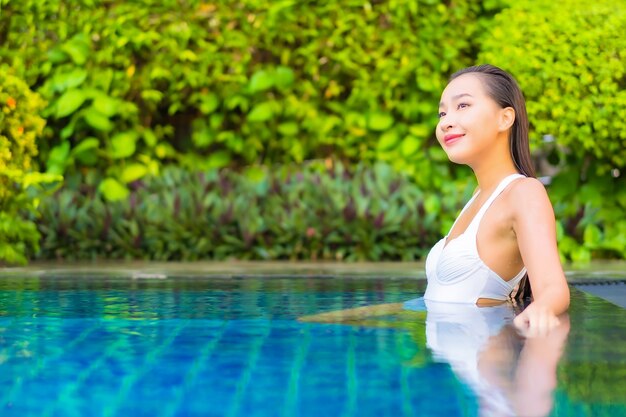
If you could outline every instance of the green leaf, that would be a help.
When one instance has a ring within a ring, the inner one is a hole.
[[[115,201],[122,200],[127,198],[129,194],[128,188],[116,180],[112,178],[107,178],[101,182],[99,186],[99,190],[104,196],[107,200],[111,201]]]
[[[47,59],[51,62],[55,64],[59,64],[65,62],[68,58],[68,54],[62,51],[62,49],[58,47],[54,47],[47,52]]]
[[[176,150],[168,143],[160,143],[155,146],[154,151],[155,155],[159,158],[161,159],[174,156],[176,154]]]
[[[588,224],[584,230],[584,242],[585,246],[592,248],[600,244],[602,237],[602,233],[600,229],[596,225],[592,224]]]
[[[185,50],[180,53],[179,57],[181,61],[185,61],[194,62],[198,61],[198,57],[193,51],[189,50]]]
[[[215,133],[206,127],[203,122],[203,126],[200,127],[194,130],[192,134],[192,140],[195,145],[200,148],[205,148],[211,144],[214,140]]]
[[[138,136],[136,132],[129,131],[123,132],[117,134],[111,138],[111,148],[110,157],[114,159],[119,159],[126,158],[134,154],[136,147],[136,143]]]
[[[408,157],[414,155],[421,146],[421,142],[415,137],[409,134],[402,142],[401,147],[401,152],[403,156]]]
[[[81,163],[86,166],[95,166],[98,162],[99,158],[96,152],[84,152],[77,155],[76,154],[76,159]]]
[[[224,120],[224,114],[220,113],[212,114],[209,118],[209,126],[213,129],[220,129]]]
[[[434,146],[429,148],[428,149],[428,155],[431,160],[439,162],[446,162],[448,161],[448,157],[444,150],[440,147],[438,146]]]
[[[263,168],[256,166],[249,166],[244,172],[245,177],[249,179],[254,182],[259,182],[263,181],[266,177],[266,172]]]
[[[76,118],[70,118],[69,122],[66,126],[62,128],[59,134],[60,138],[64,140],[69,139],[74,133],[74,132],[76,125]]]
[[[299,130],[298,124],[294,122],[286,122],[278,125],[278,130],[282,135],[287,136],[294,136],[298,134]]]
[[[209,168],[220,168],[226,166],[230,163],[231,157],[229,151],[216,151],[209,156],[207,164]]]
[[[200,105],[199,107],[201,112],[206,115],[213,113],[217,109],[219,105],[219,99],[216,94],[210,93],[202,96]]]
[[[113,98],[105,94],[99,94],[94,98],[92,106],[100,113],[105,116],[110,117],[117,114],[118,110],[120,106],[119,100]]]
[[[441,208],[441,200],[438,196],[430,194],[424,201],[424,209],[425,209],[427,213],[433,214],[437,214],[440,212]]]
[[[75,64],[82,66],[86,61],[90,52],[90,48],[86,41],[85,36],[81,34],[75,37],[61,46],[61,50],[69,55]]]
[[[623,207],[621,208],[626,208],[626,189],[622,188],[617,194],[616,199],[618,203]]]
[[[57,100],[56,105],[56,117],[61,118],[65,117],[75,112],[85,101],[86,97],[83,91],[75,89],[72,89],[67,91]]]
[[[411,125],[409,128],[409,133],[414,136],[420,138],[426,137],[430,135],[432,131],[430,127],[425,124],[419,124],[417,125]]]
[[[573,250],[571,254],[572,260],[575,262],[586,263],[590,261],[591,259],[591,252],[587,249],[581,246]]]
[[[144,101],[151,102],[157,104],[161,101],[163,97],[163,93],[161,91],[152,89],[147,89],[149,90],[143,90],[141,93],[141,97]]]
[[[142,137],[145,144],[149,147],[153,147],[157,144],[158,140],[158,139],[153,130],[151,129],[144,129],[142,133]]]
[[[295,76],[294,72],[291,68],[283,66],[279,66],[276,70],[274,76],[274,82],[277,87],[284,89],[289,87],[295,82]]]
[[[369,114],[368,121],[368,128],[375,131],[384,131],[388,129],[393,125],[394,121],[393,117],[390,114],[381,112],[375,112]]]
[[[88,73],[84,68],[76,68],[71,71],[67,72],[63,72],[57,71],[54,76],[52,80],[52,87],[54,91],[62,92],[68,89],[75,88],[81,85],[86,80]]]
[[[385,151],[390,150],[396,146],[399,140],[399,135],[394,130],[383,133],[381,136],[378,143],[377,148],[380,151]]]
[[[264,91],[270,89],[274,84],[274,80],[272,76],[268,71],[264,70],[259,70],[251,77],[249,85],[249,89],[251,93],[255,93],[260,91]]]
[[[92,106],[88,107],[83,114],[83,118],[88,125],[93,128],[100,131],[107,132],[113,129],[114,125],[108,118],[97,110]]]
[[[64,171],[69,159],[70,155],[70,145],[69,141],[65,141],[51,149],[48,157],[47,164],[47,173],[54,174],[63,174]]]
[[[124,183],[128,183],[136,180],[146,175],[148,171],[146,166],[136,163],[135,164],[131,164],[125,167],[121,175],[121,179]]]
[[[75,146],[71,151],[72,155],[77,156],[94,149],[97,149],[99,145],[99,140],[96,138],[90,137],[85,139]]]
[[[248,121],[257,122],[261,122],[266,121],[272,118],[273,114],[273,106],[271,102],[264,102],[256,105],[248,115]]]
[[[233,110],[236,108],[238,108],[245,112],[246,112],[249,107],[249,100],[244,96],[236,94],[226,98],[225,105],[228,110]]]

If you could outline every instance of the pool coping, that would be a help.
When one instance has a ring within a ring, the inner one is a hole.
[[[159,280],[174,278],[252,279],[257,278],[276,279],[405,279],[426,280],[423,262],[363,262],[355,263],[339,262],[239,261],[217,262],[160,262],[126,261],[70,262],[34,262],[24,267],[0,268],[0,278],[38,277],[48,279],[62,278],[93,279],[105,278],[110,279]],[[626,309],[626,261],[602,261],[576,265],[564,265],[567,281],[571,286],[587,293],[601,298],[619,307]]]
[[[270,278],[299,277],[385,278],[401,278],[426,279],[423,262],[299,262],[286,261],[280,262],[270,261],[182,262],[107,261],[87,262],[35,262],[23,267],[10,267],[0,268],[0,277],[14,277],[26,274],[32,276],[67,276],[86,277],[111,276],[133,278],[163,278],[180,276],[191,277],[240,278],[261,276]],[[563,265],[568,282],[574,285],[626,280],[626,261],[601,261],[578,265],[572,264]]]

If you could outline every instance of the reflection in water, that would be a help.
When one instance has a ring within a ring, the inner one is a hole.
[[[469,304],[438,303],[418,299],[404,303],[404,308],[409,310],[426,311],[426,342],[435,360],[448,363],[459,379],[472,389],[478,399],[481,416],[547,416],[553,408],[553,392],[557,385],[556,369],[569,333],[569,316],[561,316],[561,324],[547,335],[541,337],[523,338],[511,323],[516,313],[513,307],[507,304],[493,307],[480,307]]]

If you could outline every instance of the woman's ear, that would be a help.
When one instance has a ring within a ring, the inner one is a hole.
[[[515,110],[511,107],[508,107],[501,109],[500,113],[499,124],[499,131],[505,131],[511,128],[514,123],[515,119]]]

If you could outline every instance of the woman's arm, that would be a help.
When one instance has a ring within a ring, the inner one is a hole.
[[[544,336],[526,339],[517,364],[514,383],[516,388],[513,393],[513,404],[519,416],[549,416],[553,408],[553,395],[557,385],[557,366],[564,350],[570,329],[569,315],[565,312],[560,318],[560,323]]]
[[[533,296],[533,301],[515,320],[515,324],[519,327],[527,327],[530,335],[534,333],[541,334],[558,324],[557,316],[568,309],[570,298],[569,290],[560,260],[556,239],[556,227],[553,209],[544,186],[536,179],[530,178],[518,181],[511,189],[510,200],[513,212],[513,227],[522,259],[527,269]]]
[[[564,313],[560,318],[560,324],[543,336],[530,338],[521,338],[516,330],[506,326],[496,335],[492,336],[485,345],[478,356],[478,368],[483,378],[496,388],[494,394],[500,392],[506,394],[516,415],[528,417],[535,416],[549,416],[553,408],[553,395],[557,385],[557,367],[567,341],[570,328],[568,313]],[[518,343],[521,343],[521,351],[517,350]]]

